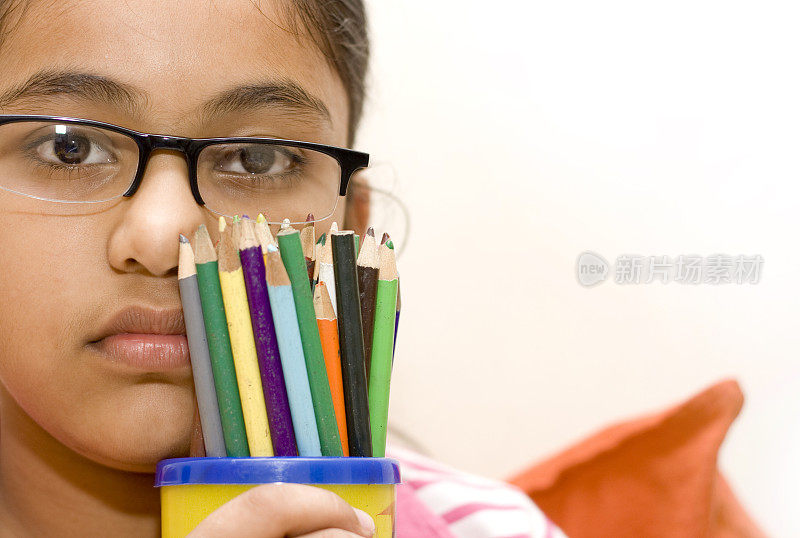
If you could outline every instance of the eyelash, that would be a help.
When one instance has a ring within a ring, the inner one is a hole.
[[[290,181],[294,184],[300,181],[301,174],[299,170],[294,169],[290,171],[279,175],[259,176],[260,175],[250,176],[241,174],[218,172],[218,177],[233,180],[239,180],[243,178],[250,180],[252,178],[256,178],[255,185],[263,185],[271,183],[275,183],[281,181]]]

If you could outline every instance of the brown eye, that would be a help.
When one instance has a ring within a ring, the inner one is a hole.
[[[97,141],[78,130],[66,128],[62,126],[56,126],[53,133],[38,143],[35,148],[36,154],[45,162],[56,165],[67,165],[71,166],[95,164],[109,164],[115,161],[112,150],[106,148]]]
[[[67,134],[62,134],[53,139],[52,144],[52,152],[60,161],[66,164],[79,164],[85,161],[89,154],[91,149],[91,143],[84,137]]]
[[[221,171],[237,173],[244,173],[256,175],[275,175],[284,173],[291,170],[295,165],[295,161],[291,155],[274,147],[266,145],[251,145],[239,148],[234,152],[227,155],[215,167]]]

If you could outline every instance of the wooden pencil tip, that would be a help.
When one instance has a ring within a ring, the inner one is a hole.
[[[247,219],[236,224],[240,229],[239,234],[237,247],[241,250],[254,247],[259,246],[259,241],[258,241],[255,229],[255,224],[251,219]]]
[[[299,230],[291,226],[288,222],[282,223],[277,235],[280,236],[284,236],[289,235],[295,233],[299,233]]]
[[[369,227],[367,230],[366,235],[371,236],[369,237],[374,237],[374,229],[373,227]]]
[[[256,220],[257,223],[262,223],[266,222],[266,219],[262,213],[259,213]]]
[[[217,260],[217,254],[213,242],[205,225],[200,225],[196,231],[194,237],[194,246],[196,259],[197,263],[204,263]]]
[[[301,230],[300,236],[302,249],[304,256],[307,260],[314,260],[314,251],[316,238],[315,225],[313,218],[313,214],[309,213],[308,218],[312,220],[307,219]]]
[[[306,221],[307,223],[315,221],[313,213],[309,213],[306,218]]]
[[[221,234],[218,248],[219,268],[222,271],[232,272],[241,266],[241,262],[238,248],[236,240],[234,236],[235,230],[233,227],[227,227]]]
[[[196,274],[195,263],[195,256],[191,244],[186,236],[179,234],[179,252],[178,275],[179,280],[189,277]]]
[[[278,246],[274,244],[267,245],[265,256],[266,268],[266,279],[268,286],[290,286],[291,282],[284,266]]]
[[[386,242],[390,240],[390,237],[388,233],[384,233],[382,237],[381,244],[382,245],[388,243]]]
[[[378,278],[382,280],[393,280],[397,278],[397,271],[394,251],[384,244],[380,249],[379,256],[379,273]]]
[[[391,249],[394,250],[394,244],[392,240],[390,239],[385,242],[386,246]]]
[[[333,221],[330,227],[329,233],[337,232],[339,230],[338,223],[335,221]]]
[[[255,231],[258,241],[262,248],[263,251],[266,247],[266,246],[275,242],[275,240],[265,219],[255,225],[254,226]]]
[[[241,220],[238,214],[233,216],[233,222],[234,224],[240,221]]]
[[[357,264],[361,266],[377,268],[379,263],[378,246],[374,236],[374,231],[371,227],[361,241],[360,247],[357,258]]]
[[[313,301],[316,317],[319,319],[336,319],[336,314],[331,301],[330,296],[324,281],[319,281],[315,287],[313,297]]]
[[[218,222],[218,229],[220,233],[224,232],[225,228],[226,230],[227,224],[225,218],[222,216],[220,216]]]

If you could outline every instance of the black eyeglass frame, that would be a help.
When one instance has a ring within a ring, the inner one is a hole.
[[[311,150],[325,154],[337,160],[341,172],[339,190],[339,196],[345,196],[350,179],[357,170],[367,167],[369,163],[369,154],[345,148],[309,142],[265,137],[238,137],[192,138],[144,133],[107,123],[93,120],[59,116],[41,115],[0,115],[0,126],[13,123],[45,121],[102,128],[124,135],[135,141],[139,151],[139,159],[136,173],[129,188],[121,195],[125,197],[133,196],[141,183],[147,163],[154,150],[165,149],[182,153],[187,162],[189,181],[192,194],[199,205],[204,207],[205,203],[199,191],[197,177],[197,163],[200,152],[210,146],[234,143],[259,143],[267,145],[279,145]]]

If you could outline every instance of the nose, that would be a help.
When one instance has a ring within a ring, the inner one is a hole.
[[[197,204],[190,190],[186,157],[181,148],[175,146],[183,143],[174,137],[157,137],[156,144],[159,148],[152,152],[135,195],[122,201],[122,215],[114,229],[108,245],[108,261],[115,269],[126,272],[142,272],[157,276],[169,276],[177,273],[178,253],[178,237],[180,233],[188,236],[199,224],[209,220],[206,210]]]

